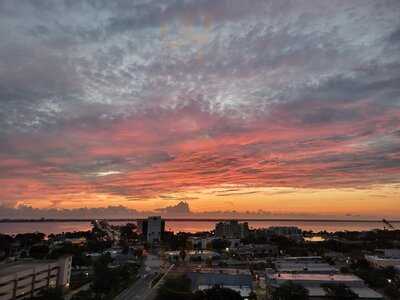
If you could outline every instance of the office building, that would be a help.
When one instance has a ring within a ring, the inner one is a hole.
[[[165,221],[159,216],[151,216],[146,219],[139,222],[138,221],[139,228],[141,231],[144,237],[146,237],[147,242],[151,243],[160,242],[163,234],[165,230]]]
[[[0,300],[11,300],[28,299],[38,295],[42,289],[52,287],[59,287],[68,288],[70,281],[72,257],[70,256],[66,256],[57,260],[29,261],[25,261],[10,263],[0,264]]]

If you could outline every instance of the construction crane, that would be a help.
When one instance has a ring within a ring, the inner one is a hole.
[[[382,221],[384,224],[384,230],[387,230],[387,228],[392,229],[390,230],[395,230],[395,228],[390,222],[385,219],[382,219]]]

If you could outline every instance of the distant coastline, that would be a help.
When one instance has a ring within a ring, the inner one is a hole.
[[[242,222],[274,222],[278,221],[287,222],[327,222],[350,223],[372,223],[381,222],[381,219],[317,219],[283,218],[216,218],[167,218],[169,217],[163,219],[168,222],[215,222],[227,220],[236,220]],[[89,222],[97,218],[80,218],[76,219],[72,218],[59,219],[53,218],[43,218],[39,219],[0,219],[0,223],[40,223],[63,222]],[[134,222],[139,221],[145,219],[143,218],[99,218],[97,219],[103,219],[112,222]],[[400,220],[390,220],[391,223],[400,223]]]

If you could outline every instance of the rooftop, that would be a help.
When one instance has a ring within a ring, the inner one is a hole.
[[[269,274],[268,277],[272,279],[280,280],[305,281],[328,281],[349,282],[364,282],[358,277],[353,275],[341,274],[313,274],[303,273],[299,274],[287,273],[277,273],[273,274]]]
[[[301,263],[283,262],[279,262],[281,263],[276,263],[276,267],[279,271],[284,273],[287,272],[297,272],[301,271],[318,272],[318,271],[325,272],[332,272],[334,273],[339,271],[334,267],[326,263]]]
[[[27,270],[40,267],[46,267],[50,264],[56,264],[61,260],[71,256],[67,255],[66,255],[61,257],[57,260],[35,260],[31,259],[27,260],[23,260],[9,263],[0,263],[0,277],[10,275]]]
[[[350,291],[351,290],[358,295],[360,299],[383,299],[382,295],[371,289],[366,287],[349,287]],[[305,288],[309,291],[309,295],[313,297],[322,297],[326,296],[326,291],[321,287],[305,286]]]
[[[45,266],[51,263],[55,263],[57,261],[53,260],[49,260],[37,261],[31,260],[33,261],[21,261],[17,262],[0,264],[0,276],[5,276],[9,275],[29,269],[31,269],[40,266]]]
[[[398,261],[400,265],[400,258],[392,257],[384,257],[373,255],[365,255],[365,257],[367,260],[384,261],[391,261],[395,262]]]
[[[246,286],[252,288],[252,279],[251,275],[241,274],[233,275],[229,274],[209,273],[196,273],[192,272],[188,273],[188,277],[192,280],[192,289],[196,289],[200,286],[213,286],[217,285],[228,286],[244,287]]]

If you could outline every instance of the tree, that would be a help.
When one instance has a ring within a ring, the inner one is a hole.
[[[42,290],[39,296],[34,298],[36,300],[64,300],[63,293],[61,288],[49,288]]]
[[[172,300],[170,299],[179,300],[188,300],[192,299],[193,295],[191,291],[191,280],[187,276],[183,275],[184,276],[172,277],[168,277],[163,285],[159,288],[158,293],[155,300]]]
[[[395,299],[400,299],[400,287],[397,287],[394,283],[390,284],[384,289],[384,293],[390,298],[388,299],[397,300]]]
[[[37,259],[43,259],[48,255],[49,251],[49,247],[46,245],[38,244],[40,245],[33,245],[30,250],[29,252],[31,257]]]
[[[121,241],[122,240],[131,240],[138,239],[138,235],[136,232],[137,227],[136,225],[131,223],[128,223],[125,225],[120,226]]]
[[[273,295],[273,300],[307,300],[309,299],[308,290],[306,289],[302,286],[289,281],[283,284],[273,292],[272,297]]]
[[[211,243],[212,247],[215,251],[219,251],[219,252],[229,247],[230,243],[229,241],[221,239],[213,239]]]
[[[185,261],[186,255],[186,251],[183,249],[182,249],[179,254],[183,262]]]
[[[136,264],[132,264],[128,263],[116,268],[111,268],[107,265],[112,261],[110,255],[102,255],[94,264],[94,276],[93,280],[92,289],[95,295],[95,299],[100,298],[110,299],[117,294],[122,290],[129,286],[136,277],[137,273],[138,266]]]
[[[241,300],[243,299],[240,294],[240,293],[231,289],[219,287],[220,286],[215,286],[215,287],[201,291],[197,291],[193,296],[193,300]]]
[[[257,294],[253,291],[252,291],[249,296],[249,300],[257,300]]]
[[[94,264],[94,270],[93,291],[97,294],[105,294],[109,293],[114,283],[114,278],[112,270],[108,268],[108,264],[112,261],[110,255],[102,255]]]
[[[21,246],[24,247],[29,247],[33,245],[41,242],[44,240],[45,234],[37,232],[33,233],[31,233],[17,234],[15,238],[16,241],[20,242]]]
[[[0,260],[10,255],[11,251],[11,246],[14,240],[12,236],[4,234],[0,234]]]
[[[94,300],[93,296],[91,291],[87,290],[89,291],[81,291],[72,296],[71,300]]]

